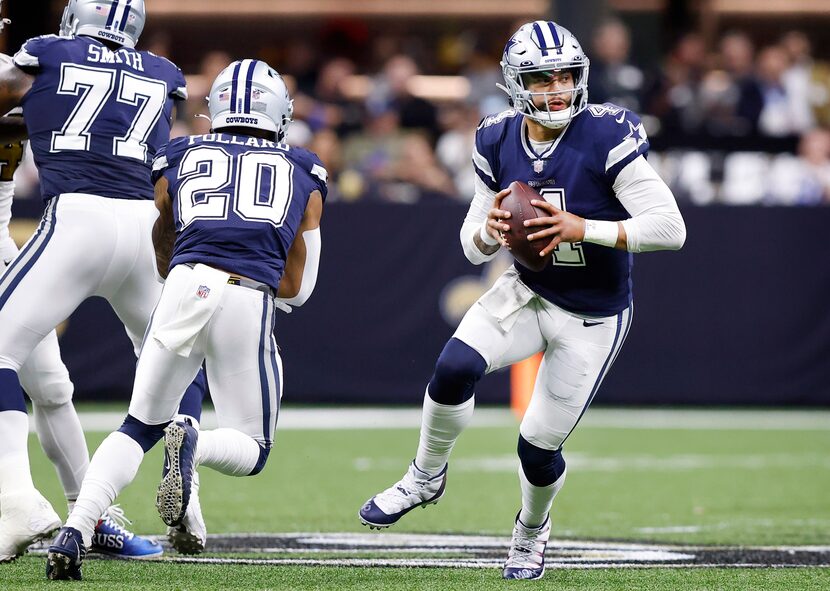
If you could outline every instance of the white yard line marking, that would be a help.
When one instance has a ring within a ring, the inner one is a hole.
[[[830,411],[678,409],[618,409],[599,408],[588,410],[579,428],[713,430],[830,430]],[[420,426],[421,408],[386,408],[370,407],[360,408],[348,407],[294,408],[288,406],[281,409],[278,428],[282,430],[399,429],[415,429]],[[518,427],[518,421],[508,408],[476,408],[471,427]],[[88,431],[112,431],[119,427],[126,414],[126,402],[123,412],[81,412],[80,417],[83,428]],[[205,428],[214,428],[217,424],[214,411],[204,413],[202,422]]]
[[[565,455],[570,468],[577,468],[582,472],[608,472],[668,470],[675,471],[689,471],[709,469],[764,470],[772,468],[809,468],[830,469],[830,458],[823,454],[751,454],[735,455],[676,454],[667,456],[645,455],[617,456],[604,455],[600,456],[577,452],[570,452]],[[453,472],[494,472],[515,473],[520,463],[514,454],[456,459],[452,465]],[[380,458],[358,457],[353,460],[354,469],[360,472],[366,472],[376,470],[402,470],[400,458]]]

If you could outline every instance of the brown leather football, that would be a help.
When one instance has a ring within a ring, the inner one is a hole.
[[[532,241],[527,241],[527,235],[540,231],[546,226],[533,226],[529,228],[524,227],[523,221],[539,217],[548,217],[548,213],[541,209],[537,208],[530,203],[532,199],[543,200],[542,196],[524,182],[514,181],[508,187],[512,190],[502,201],[500,209],[511,212],[511,217],[503,221],[510,226],[510,231],[504,232],[504,236],[510,248],[511,253],[518,262],[532,271],[541,271],[551,262],[551,254],[541,258],[538,253],[551,242],[545,239]]]

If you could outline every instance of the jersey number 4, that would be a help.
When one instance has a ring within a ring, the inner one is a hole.
[[[78,102],[59,132],[52,133],[51,151],[79,150],[88,151],[90,147],[90,129],[113,92],[117,92],[116,97],[117,102],[137,107],[137,111],[124,135],[113,138],[113,155],[147,161],[147,139],[162,113],[168,94],[167,87],[164,82],[121,71],[70,64],[63,64],[57,94],[79,96]]]
[[[223,220],[228,218],[230,205],[236,215],[246,221],[265,222],[279,228],[285,221],[293,191],[292,176],[293,164],[280,152],[246,152],[233,156],[220,147],[199,146],[188,150],[184,155],[179,166],[178,177],[181,181],[177,193],[179,219],[183,228],[196,219]],[[232,186],[235,197],[232,198],[230,190]]]
[[[553,250],[553,264],[561,266],[585,266],[586,264],[584,253],[580,242],[574,243],[561,243]],[[559,209],[567,212],[564,188],[543,188],[539,192],[545,200]]]

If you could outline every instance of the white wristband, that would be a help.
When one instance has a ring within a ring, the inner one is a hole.
[[[617,242],[619,234],[619,229],[617,221],[603,221],[586,219],[585,224],[584,241],[614,248]]]
[[[494,246],[499,244],[498,240],[492,237],[487,230],[488,226],[488,220],[485,220],[480,229],[480,237],[483,243],[490,246]]]

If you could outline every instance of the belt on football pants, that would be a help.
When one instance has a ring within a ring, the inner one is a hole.
[[[241,286],[257,290],[272,296],[274,295],[271,287],[264,283],[247,278],[233,275],[230,275],[227,281],[227,284]]]
[[[274,297],[276,296],[273,289],[267,284],[244,277],[230,274],[227,281],[227,284],[240,286],[260,291]],[[183,263],[192,269],[196,263]]]

